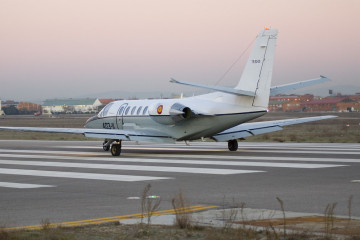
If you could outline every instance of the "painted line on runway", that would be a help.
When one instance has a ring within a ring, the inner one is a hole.
[[[360,183],[360,180],[353,180],[350,182],[355,183]]]
[[[103,152],[98,153],[94,152],[87,152],[69,151],[58,151],[46,150],[48,151],[40,150],[22,150],[4,149],[0,149],[0,152],[7,153],[24,153],[37,154],[41,154],[45,153],[50,154],[54,154],[54,155],[58,154],[73,155],[71,154],[80,155],[93,155],[94,153],[99,154],[101,154],[105,156],[105,153]],[[106,155],[108,156],[108,152]]]
[[[265,153],[292,153],[320,154],[325,155],[323,154],[340,155],[359,155],[360,151],[347,151],[342,148],[342,151],[330,151],[324,152],[323,148],[317,151],[309,150],[300,151],[290,150],[282,150],[278,149],[274,150],[271,149],[267,150],[258,149],[254,150],[243,149],[239,149],[238,152],[241,153],[260,153],[258,152]],[[51,154],[65,154],[88,155],[99,154],[108,156],[109,153],[103,152],[90,152],[68,151],[55,151],[47,150],[49,151],[37,150],[24,150],[4,149],[0,149],[0,152],[7,153],[31,153],[40,154],[44,153]],[[190,151],[194,151],[194,148],[190,149],[191,148],[158,148],[160,147],[155,148],[151,147],[147,148],[141,147],[124,147],[124,149],[128,149],[155,150],[173,150]],[[213,149],[203,149],[204,151],[208,152],[225,152],[225,149],[216,150]],[[202,150],[200,149],[196,149],[196,151]],[[211,151],[210,150],[215,150]]]
[[[180,164],[203,165],[237,166],[271,167],[288,168],[302,168],[309,169],[318,168],[341,167],[348,165],[321,164],[305,163],[296,163],[258,162],[236,161],[225,161],[203,160],[195,160],[198,159],[217,159],[250,160],[260,160],[293,161],[309,161],[307,158],[302,158],[274,157],[240,157],[201,155],[155,155],[156,157],[160,157],[163,159],[141,158],[128,158],[124,157],[118,158],[79,157],[44,155],[32,155],[10,154],[0,154],[0,157],[30,159],[43,159],[70,160],[93,161],[127,162],[136,163],[141,163]],[[180,159],[165,159],[163,158],[178,157],[186,158],[188,160]],[[148,166],[144,166],[144,171],[152,171]],[[139,155],[138,153],[133,155],[145,157],[149,155],[145,154]],[[349,162],[360,162],[360,160],[352,160]],[[174,168],[173,171],[180,170],[180,168]],[[327,159],[320,159],[323,161],[330,161]],[[339,159],[334,159],[334,161],[339,162]],[[312,157],[310,161],[315,161]],[[140,170],[138,167],[134,170]],[[149,156],[154,157],[154,154]],[[9,164],[16,162],[12,161]],[[125,170],[132,170],[130,169],[122,169]],[[190,160],[188,158],[195,158]],[[112,164],[105,164],[108,166]],[[3,161],[9,161],[8,159]],[[119,164],[114,166],[120,166]],[[225,168],[220,170],[226,170]],[[159,171],[155,169],[154,171]]]
[[[293,153],[291,154],[298,153],[317,154],[322,154],[322,155],[326,154],[337,155],[359,155],[360,153],[360,151],[335,151],[337,152],[329,151],[331,152],[327,151],[324,152],[324,150],[314,151],[308,151],[310,150],[302,151],[284,150],[264,150],[258,149],[260,150],[249,151],[251,150],[240,150],[240,152],[253,152],[260,153],[258,152],[265,153]]]
[[[17,183],[9,182],[0,182],[0,187],[12,188],[25,189],[41,188],[44,187],[57,187],[53,185],[48,185],[32,184]]]
[[[263,172],[265,171],[242,170],[225,169],[203,168],[174,167],[158,166],[151,166],[129,165],[107,164],[78,163],[62,162],[54,162],[32,161],[28,161],[6,160],[0,160],[0,164],[10,165],[33,166],[53,167],[76,168],[100,169],[115,170],[145,171],[160,172],[167,172],[186,173],[207,174],[226,175],[235,174],[254,173]]]
[[[96,180],[119,181],[131,182],[138,181],[148,181],[157,180],[174,179],[170,177],[161,177],[141,176],[127,175],[105,174],[92,173],[74,172],[48,171],[38,170],[14,169],[0,168],[0,174],[17,175],[36,176],[47,177],[66,178],[83,179]]]
[[[174,151],[178,150],[185,151],[192,151],[196,150],[196,151],[217,152],[224,152],[225,150],[226,149],[222,149],[194,148],[160,148],[162,147],[152,148],[153,147],[147,148],[142,147],[138,146],[140,147],[124,147],[124,149],[130,149],[134,150],[138,149],[145,150],[165,150],[169,151],[170,150]],[[324,150],[319,149],[319,151],[303,151],[283,150],[278,150],[280,149],[273,150],[269,149],[269,150],[256,149],[252,150],[244,149],[239,148],[238,152],[256,152],[254,153],[262,152],[266,152],[273,153],[273,152],[280,153],[303,153],[320,154],[324,154]],[[360,154],[360,151],[355,151],[357,152],[351,151],[336,151],[332,152],[325,152],[330,154],[339,155],[349,155]]]
[[[232,156],[214,155],[191,155],[169,154],[152,154],[132,153],[127,153],[122,156],[127,156],[142,157],[147,158],[145,157],[168,158],[183,158],[206,159],[215,159],[248,160],[271,161],[287,161],[294,162],[292,161],[313,162],[329,162],[350,163],[360,163],[360,159],[340,158],[342,159],[336,158],[325,158],[303,157],[284,157],[254,156],[244,156],[236,155]],[[0,157],[2,156],[0,153]],[[124,158],[119,158],[122,159]]]
[[[92,219],[76,221],[58,223],[54,223],[50,224],[49,228],[64,227],[70,227],[90,225],[108,223],[110,222],[121,221],[132,219],[147,218],[147,213],[138,213],[134,214],[131,214],[119,216]],[[197,206],[192,206],[181,208],[165,210],[157,211],[153,212],[152,216],[171,215],[178,213],[186,213],[202,211],[210,209],[218,208],[218,206],[213,206],[195,205]],[[6,230],[33,230],[42,229],[44,225],[32,225],[30,226],[26,226],[6,228]]]

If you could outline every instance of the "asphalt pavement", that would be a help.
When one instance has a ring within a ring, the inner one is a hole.
[[[327,204],[336,203],[335,215],[349,215],[349,200],[352,195],[350,212],[352,216],[360,217],[360,144],[304,143],[262,143],[240,142],[238,152],[228,152],[226,143],[180,143],[173,145],[124,143],[121,157],[112,157],[109,152],[102,151],[101,141],[0,141],[0,224],[7,227],[16,226],[36,225],[45,220],[52,222],[66,222],[133,214],[141,212],[141,194],[148,183],[152,184],[148,195],[161,199],[160,209],[172,209],[171,201],[177,193],[181,192],[191,206],[217,206],[222,209],[242,205],[252,209],[281,209],[276,197],[280,198],[284,203],[285,210],[296,212],[323,214]]]

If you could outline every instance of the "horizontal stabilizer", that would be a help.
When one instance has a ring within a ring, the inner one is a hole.
[[[232,128],[226,130],[213,136],[213,139],[220,142],[252,136],[282,130],[283,126],[293,125],[303,123],[315,121],[328,119],[337,117],[338,116],[329,115],[327,116],[309,117],[294,119],[277,120],[271,121],[267,121],[241,124]]]
[[[203,84],[187,82],[179,81],[172,78],[171,78],[170,82],[180,84],[197,87],[202,88],[209,89],[226,93],[243,96],[248,96],[253,97],[255,96],[255,92],[247,91],[231,88],[224,87],[218,86],[207,85]]]
[[[273,96],[282,93],[298,89],[303,88],[321,83],[325,82],[330,80],[330,79],[324,76],[320,76],[320,78],[319,78],[293,83],[271,87],[270,92],[270,96]]]

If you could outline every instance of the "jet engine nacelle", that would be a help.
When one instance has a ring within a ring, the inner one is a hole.
[[[155,121],[162,124],[171,125],[190,118],[194,115],[193,111],[188,107],[185,106],[179,103],[175,103],[171,105],[167,105],[159,103],[150,108],[149,111],[150,117]]]

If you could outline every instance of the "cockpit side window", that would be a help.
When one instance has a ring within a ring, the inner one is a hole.
[[[100,117],[105,117],[109,111],[112,105],[113,105],[113,101],[112,103],[107,104],[99,114]]]

